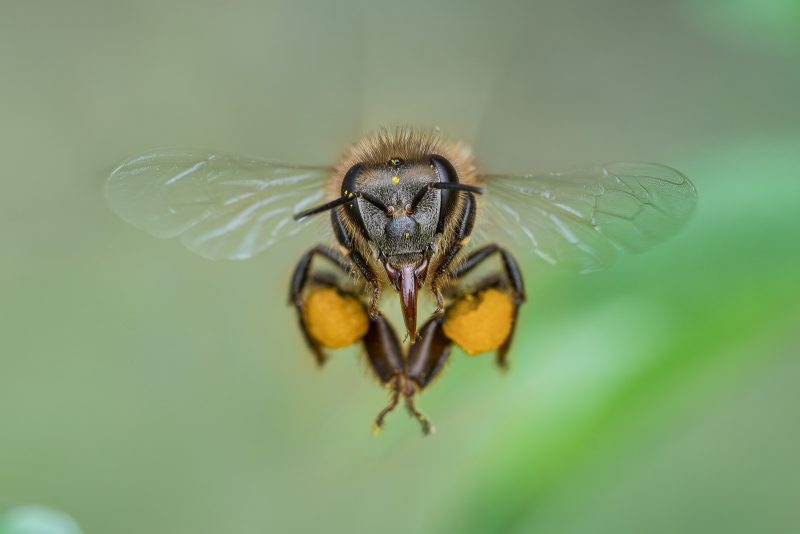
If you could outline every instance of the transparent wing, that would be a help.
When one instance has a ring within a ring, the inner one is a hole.
[[[110,206],[122,219],[160,238],[179,238],[184,245],[195,253],[210,259],[244,259],[256,255],[280,240],[298,233],[304,226],[312,223],[294,221],[291,215],[321,201],[328,169],[319,167],[295,167],[259,160],[199,150],[172,149],[149,152],[126,160],[112,172],[106,184],[105,193]]]
[[[518,176],[484,176],[486,208],[489,217],[487,232],[497,239],[510,238],[516,245],[526,247],[545,262],[581,272],[591,272],[605,268],[612,262],[617,250],[640,252],[676,233],[693,212],[697,197],[694,186],[683,174],[667,166],[647,163],[613,163],[573,172]]]

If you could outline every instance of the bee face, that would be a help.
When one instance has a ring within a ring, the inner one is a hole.
[[[429,185],[439,181],[434,169],[428,164],[417,163],[397,166],[363,170],[357,183],[358,190],[380,200],[386,210],[363,198],[359,198],[353,208],[360,211],[365,233],[383,255],[390,258],[401,255],[422,254],[434,239],[440,214],[441,200],[441,191],[428,189]],[[419,201],[414,203],[416,195],[422,195]]]
[[[458,175],[449,160],[443,156],[428,151],[434,149],[418,142],[405,147],[395,139],[380,150],[356,161],[342,178],[340,199],[348,204],[341,213],[333,212],[333,229],[342,228],[337,234],[341,245],[364,259],[365,264],[377,260],[384,268],[389,282],[398,292],[404,319],[409,337],[416,338],[417,295],[426,282],[429,264],[441,262],[442,257],[434,252],[434,242],[443,243],[447,249],[455,236],[451,233],[445,236],[447,221],[474,220],[474,211],[458,210],[458,198],[453,193],[464,190],[470,196],[481,188],[460,183]],[[366,242],[348,238],[344,229],[348,226],[358,230]],[[404,149],[403,157],[390,155]],[[470,203],[466,198],[461,198],[462,203]]]

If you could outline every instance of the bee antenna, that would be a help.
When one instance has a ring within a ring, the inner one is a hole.
[[[301,212],[294,215],[293,218],[298,221],[312,215],[318,214],[349,203],[355,200],[356,196],[354,195],[346,195],[324,204]]]
[[[476,186],[461,183],[457,182],[436,182],[429,184],[429,187],[433,189],[462,191],[474,193],[479,194],[483,194],[483,188]]]
[[[309,216],[330,210],[339,206],[353,202],[356,198],[362,198],[375,206],[382,211],[388,214],[389,208],[378,198],[368,193],[362,192],[355,192],[347,194],[327,203],[296,214],[292,217],[297,221]]]

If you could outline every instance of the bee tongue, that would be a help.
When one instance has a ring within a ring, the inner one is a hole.
[[[405,261],[399,264],[393,264],[388,258],[385,265],[388,276],[399,292],[404,321],[409,337],[412,341],[416,340],[416,328],[417,294],[425,278],[428,265],[427,257],[424,255],[414,261]]]

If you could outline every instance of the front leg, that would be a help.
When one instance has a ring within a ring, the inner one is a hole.
[[[431,284],[431,289],[435,296],[437,302],[437,306],[434,315],[438,315],[442,313],[444,309],[444,298],[442,292],[443,288],[450,278],[451,274],[450,269],[454,260],[463,247],[467,244],[475,222],[476,206],[475,196],[471,193],[464,196],[466,200],[465,209],[461,221],[456,230],[453,241],[449,247],[444,253],[443,258],[436,269]]]
[[[371,319],[375,319],[380,315],[378,307],[379,307],[381,292],[381,286],[378,276],[370,267],[361,254],[354,250],[347,250],[347,256],[352,263],[370,286],[372,292],[370,301],[369,314]]]
[[[355,240],[347,230],[339,210],[335,209],[331,211],[331,222],[336,237],[342,249],[355,267],[357,271],[370,286],[372,291],[372,295],[369,310],[370,318],[374,320],[380,315],[378,308],[380,300],[381,290],[381,286],[379,276],[371,267],[362,254],[355,249]]]

